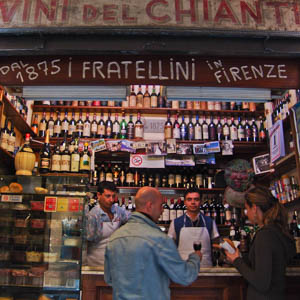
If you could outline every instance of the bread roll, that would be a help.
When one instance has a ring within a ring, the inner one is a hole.
[[[35,187],[34,189],[37,194],[44,194],[48,193],[48,189],[47,189],[40,187]]]
[[[14,182],[12,182],[9,186],[9,188],[10,192],[15,193],[21,193],[23,192],[23,188],[21,184]]]
[[[5,193],[9,192],[9,187],[8,186],[4,186],[0,188],[0,193]]]

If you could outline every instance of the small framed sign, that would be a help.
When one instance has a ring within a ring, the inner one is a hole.
[[[253,158],[252,160],[254,172],[256,174],[260,174],[268,172],[270,172],[270,154],[268,153],[266,154],[254,157]]]

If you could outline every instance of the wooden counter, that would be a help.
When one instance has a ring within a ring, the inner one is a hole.
[[[246,300],[246,282],[240,275],[235,268],[202,268],[196,281],[187,287],[172,283],[171,286],[171,299],[175,300]],[[82,300],[112,300],[112,289],[104,281],[103,270],[87,267],[83,267],[82,273],[83,295]],[[287,273],[287,291],[288,293],[287,300],[299,300],[300,290],[300,268],[288,268]]]

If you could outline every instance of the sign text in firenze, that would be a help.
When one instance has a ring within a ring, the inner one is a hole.
[[[139,84],[151,84],[197,86],[224,86],[278,88],[294,88],[299,86],[298,77],[298,66],[291,60],[269,59],[259,59],[249,58],[245,59],[223,58],[217,58],[162,56],[98,56],[85,57],[75,56],[55,57],[6,57],[0,58],[0,84],[5,85],[99,85],[116,84],[120,85]]]
[[[139,0],[16,0],[0,0],[0,28],[47,27],[123,27],[142,27],[149,26],[153,27],[214,29],[241,30],[299,31],[300,25],[300,2],[296,0],[148,0],[144,1]]]

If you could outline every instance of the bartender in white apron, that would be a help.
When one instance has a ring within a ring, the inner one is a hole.
[[[194,252],[193,245],[194,241],[200,241],[202,246],[201,251],[203,255],[201,263],[201,267],[212,267],[211,248],[211,240],[219,237],[218,230],[214,220],[208,217],[205,217],[200,211],[201,200],[199,190],[195,189],[188,189],[185,194],[185,198],[184,202],[187,209],[186,213],[172,221],[170,225],[168,235],[175,240],[178,246],[178,250],[183,260],[186,260],[191,253]]]
[[[125,223],[126,223],[130,214],[121,207],[114,205],[117,191],[114,183],[105,181],[99,184],[97,196],[98,198],[98,204],[94,206],[91,210],[86,213],[86,238],[88,243],[87,246],[87,257],[86,264],[89,266],[99,266],[104,265],[104,257],[106,245],[111,234],[118,228]]]

